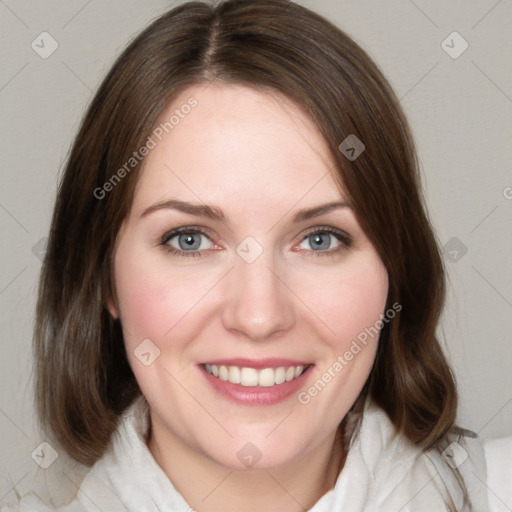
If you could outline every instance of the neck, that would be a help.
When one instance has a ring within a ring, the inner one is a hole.
[[[176,490],[182,495],[186,502],[198,512],[233,512],[243,510],[247,512],[276,512],[284,510],[291,512],[303,512],[310,509],[326,492],[333,488],[345,461],[345,453],[340,429],[309,453],[280,467],[264,470],[237,471],[221,466],[210,459],[194,451],[174,437],[165,437],[165,442],[152,427],[148,443],[148,447],[156,461],[168,476]]]

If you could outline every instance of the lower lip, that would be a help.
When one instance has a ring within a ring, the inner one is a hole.
[[[251,386],[243,386],[240,384],[234,384],[228,381],[224,381],[207,373],[204,367],[200,365],[200,370],[214,389],[216,391],[231,401],[241,405],[257,406],[268,405],[273,405],[285,400],[298,391],[303,387],[313,365],[310,365],[299,377],[287,382],[269,387]]]

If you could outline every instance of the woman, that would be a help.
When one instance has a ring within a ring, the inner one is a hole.
[[[414,147],[406,121],[394,93],[373,62],[350,38],[319,16],[287,0],[228,0],[215,7],[197,1],[180,5],[154,22],[120,56],[95,96],[76,139],[59,189],[40,286],[35,337],[37,410],[51,445],[90,469],[67,510],[196,511],[264,510],[359,511],[488,510],[485,455],[481,441],[455,426],[457,395],[454,380],[435,334],[444,299],[444,275],[438,248],[423,206]],[[34,495],[21,498],[21,510],[48,510]]]

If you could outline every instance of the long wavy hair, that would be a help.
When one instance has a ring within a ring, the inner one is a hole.
[[[445,277],[439,250],[425,209],[415,149],[408,124],[394,92],[373,61],[348,35],[320,16],[288,0],[229,0],[214,4],[188,1],[158,18],[127,46],[102,82],[87,111],[73,145],[59,186],[40,283],[34,341],[36,368],[36,400],[42,430],[76,460],[90,466],[103,454],[123,412],[141,392],[126,358],[120,322],[110,316],[105,304],[114,296],[113,261],[116,238],[131,205],[141,166],[139,161],[117,182],[112,181],[136,150],[145,145],[162,112],[173,98],[190,85],[215,82],[244,84],[283,94],[309,113],[323,135],[337,165],[333,172],[343,187],[361,225],[387,268],[389,279],[388,307],[398,302],[403,309],[382,328],[375,362],[368,381],[352,409],[358,411],[369,396],[386,412],[396,429],[423,451],[436,445],[454,425],[457,406],[457,394],[453,376],[435,334],[445,297]],[[337,147],[352,133],[365,144],[365,152],[351,162]],[[102,192],[110,179],[109,194]]]

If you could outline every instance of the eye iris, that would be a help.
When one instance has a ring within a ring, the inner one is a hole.
[[[183,234],[179,236],[178,240],[180,248],[184,250],[194,250],[198,249],[201,243],[200,236],[196,234],[192,234]]]
[[[328,234],[314,234],[309,237],[311,246],[314,250],[321,249],[329,249],[330,243],[330,235]]]

